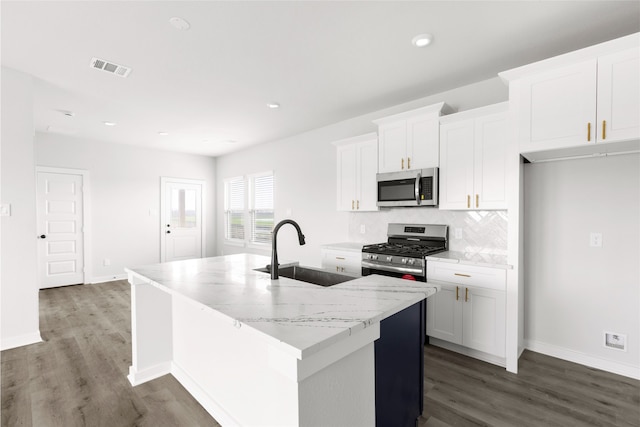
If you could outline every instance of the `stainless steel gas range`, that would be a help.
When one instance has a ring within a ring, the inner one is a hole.
[[[383,243],[367,245],[362,248],[362,275],[378,274],[426,282],[426,256],[434,254],[448,250],[448,225],[432,225],[389,223],[388,228],[388,241]]]

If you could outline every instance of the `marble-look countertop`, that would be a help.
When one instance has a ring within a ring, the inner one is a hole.
[[[480,266],[504,269],[511,269],[514,267],[507,263],[507,257],[503,255],[480,253],[459,252],[453,251],[447,251],[425,257],[427,261],[434,260],[446,262]]]
[[[244,328],[300,359],[328,347],[355,332],[374,324],[438,292],[438,284],[411,281],[376,275],[361,277],[329,288],[281,277],[278,281],[271,281],[269,274],[255,271],[271,262],[269,257],[249,254],[238,254],[226,256],[170,262],[125,269],[128,273],[169,293],[183,296],[212,311],[238,328]]]
[[[354,252],[361,252],[363,247],[367,244],[364,243],[350,242],[342,242],[338,243],[334,243],[326,244],[321,245],[322,248],[340,250]]]

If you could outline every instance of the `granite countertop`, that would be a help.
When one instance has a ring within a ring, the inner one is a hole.
[[[136,267],[125,269],[128,273],[169,293],[183,296],[209,309],[234,325],[269,341],[284,351],[301,359],[333,344],[357,331],[374,324],[438,292],[440,287],[436,284],[411,281],[376,275],[362,277],[330,287],[323,287],[282,277],[276,281],[271,281],[269,274],[253,271],[270,263],[269,257],[247,254],[238,254],[226,256],[180,261]]]
[[[506,255],[500,255],[481,253],[474,253],[450,251],[447,251],[425,257],[427,261],[432,260],[470,265],[506,269],[511,269],[514,267],[507,263],[507,259]]]

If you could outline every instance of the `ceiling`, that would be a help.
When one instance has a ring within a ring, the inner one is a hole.
[[[387,1],[193,1],[1,1],[1,64],[35,76],[35,130],[96,140],[214,156],[285,137],[495,76],[501,71],[628,34],[640,31],[640,1],[470,1]],[[133,68],[129,76],[125,78],[89,67],[95,57]],[[410,40],[419,33],[432,33],[434,42],[426,48],[413,47]],[[175,29],[168,20],[178,16],[191,24],[188,30]],[[279,109],[266,108],[271,101],[281,104]],[[104,126],[105,121],[115,122],[116,126]]]

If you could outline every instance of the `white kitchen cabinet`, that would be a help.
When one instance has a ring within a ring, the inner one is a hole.
[[[508,102],[441,117],[440,122],[440,181],[439,208],[449,210],[506,209],[506,174],[507,144],[509,139]]]
[[[337,210],[342,211],[374,211],[379,209],[376,204],[377,198],[377,190],[376,179],[378,156],[378,149],[377,136],[375,132],[357,137],[334,142],[337,147]]]
[[[506,308],[506,270],[496,268],[472,266],[452,263],[427,260],[427,279],[431,282],[440,282],[442,291],[427,299],[426,335],[500,358],[505,358]]]
[[[362,259],[361,250],[357,250],[342,248],[322,247],[321,252],[322,260],[321,264],[322,268],[339,273],[344,273],[357,276],[360,276],[362,272],[361,267],[361,263]]]
[[[548,65],[533,64],[531,72],[519,71],[501,73],[512,83],[514,89],[510,96],[515,105],[520,152],[531,161],[553,158],[553,150],[563,150],[568,155],[583,155],[615,150],[605,144],[637,140],[640,136],[640,51],[637,45],[633,48],[606,53],[606,48],[601,46],[589,57],[586,50],[547,60]],[[617,144],[624,148],[628,145]]]
[[[434,167],[438,167],[439,157],[439,117],[445,104],[439,103],[430,106],[382,118],[374,121],[378,126],[379,160],[378,169],[380,173]]]

